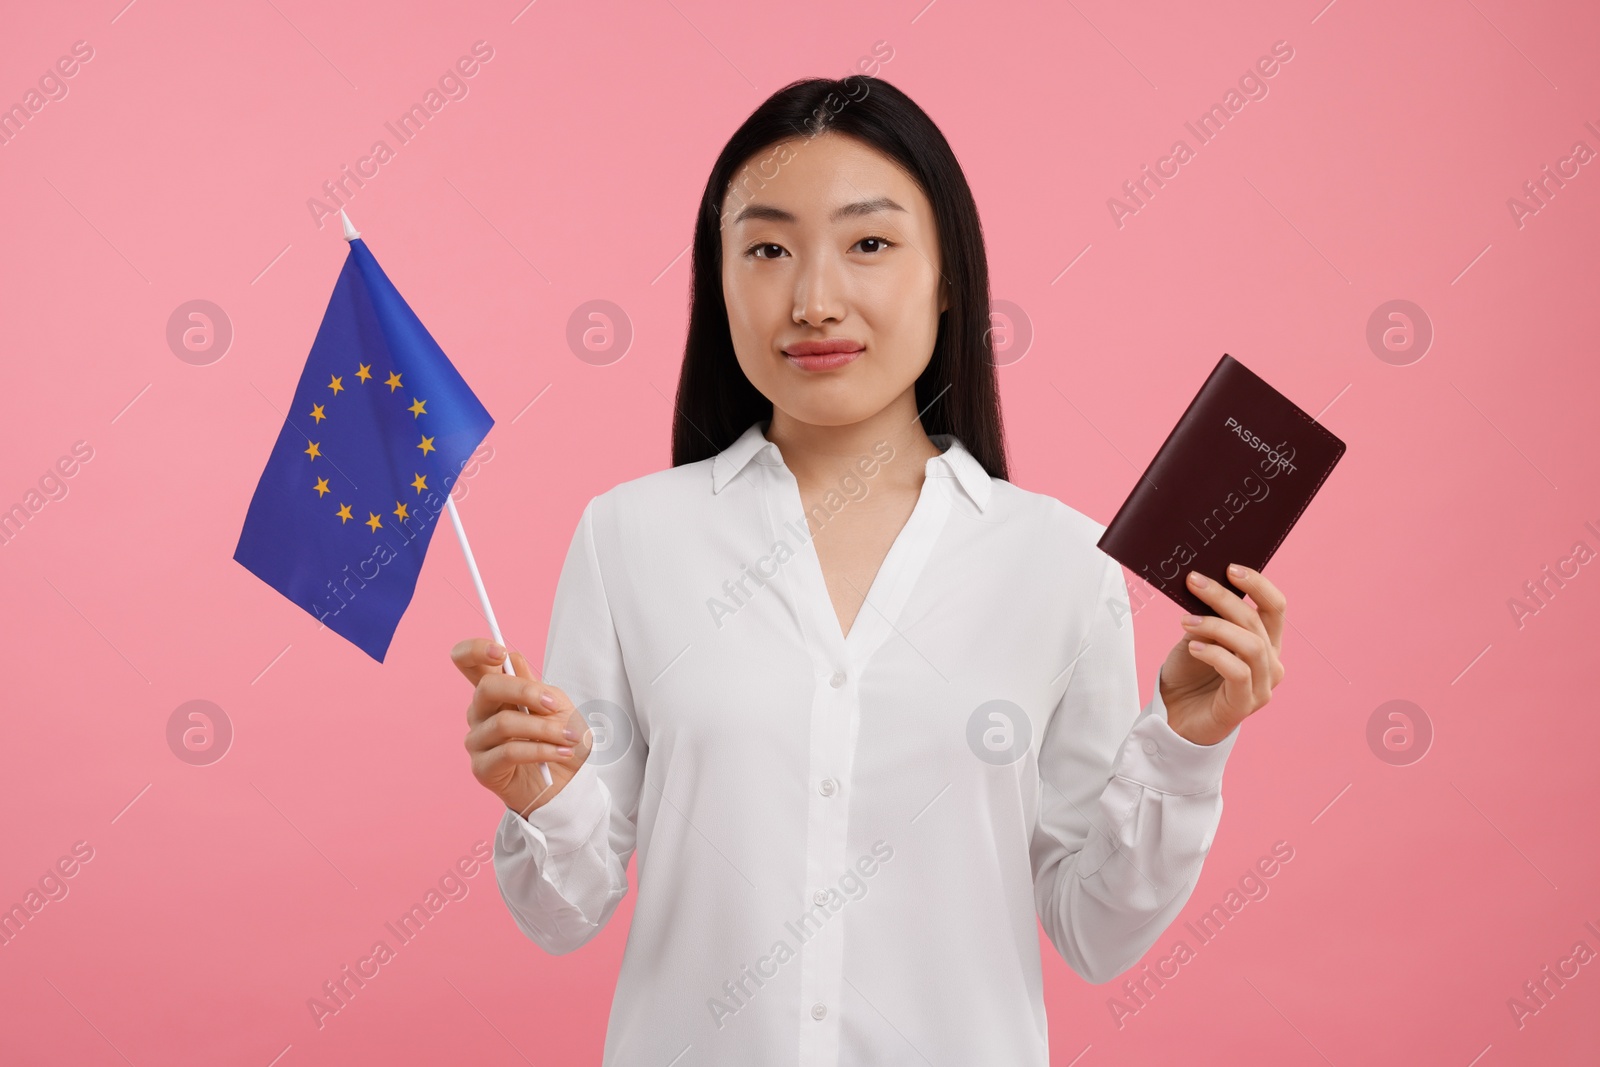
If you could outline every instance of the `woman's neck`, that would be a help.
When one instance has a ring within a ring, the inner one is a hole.
[[[909,394],[865,420],[843,426],[807,424],[777,409],[764,430],[765,437],[777,446],[788,469],[794,476],[803,494],[836,486],[848,475],[863,477],[862,462],[880,465],[872,480],[879,486],[919,491],[923,480],[926,460],[943,451],[930,439],[916,413],[914,395]],[[892,449],[892,459],[885,460],[888,449]]]

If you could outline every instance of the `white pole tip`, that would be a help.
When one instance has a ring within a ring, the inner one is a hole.
[[[362,235],[355,228],[345,211],[341,207],[340,214],[343,226],[343,237],[348,241],[356,239]]]

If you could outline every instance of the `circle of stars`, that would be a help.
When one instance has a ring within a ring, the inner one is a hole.
[[[314,405],[308,415],[318,426],[327,416],[325,409],[328,403],[346,389],[343,376],[330,374],[331,380],[327,387],[332,394],[328,401]],[[342,525],[355,518],[350,505],[341,501],[334,515]],[[436,450],[433,437],[419,433],[420,441],[416,447],[421,450],[424,457]],[[327,478],[317,477],[312,487],[320,499],[332,493]],[[373,379],[370,364],[360,364],[354,375],[363,386]],[[426,413],[426,399],[413,397],[411,405],[407,409],[417,418]],[[391,371],[387,379],[382,384],[387,385],[391,394],[403,386],[400,373]],[[392,513],[400,523],[409,518],[409,507],[404,501],[397,501]],[[378,513],[370,512],[364,523],[374,534],[384,525]],[[323,456],[319,442],[308,440],[308,447],[304,451],[312,462]],[[416,472],[410,484],[418,494],[428,488],[426,476]]]

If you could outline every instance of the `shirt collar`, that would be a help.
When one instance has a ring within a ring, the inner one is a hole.
[[[954,434],[934,434],[929,437],[942,451],[941,455],[931,458],[930,463],[944,466],[980,512],[986,508],[992,489],[992,480],[982,465]],[[763,435],[767,420],[758,420],[745,430],[738,439],[714,457],[712,465],[712,492],[718,493],[753,460],[766,455],[762,462],[781,464],[781,452]]]

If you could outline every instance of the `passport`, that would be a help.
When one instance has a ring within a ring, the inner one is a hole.
[[[1216,616],[1220,614],[1187,588],[1187,572],[1196,570],[1241,596],[1245,595],[1227,579],[1226,566],[1235,562],[1262,572],[1345,451],[1346,444],[1238,360],[1224,353],[1097,542],[1098,547],[1193,614]]]

